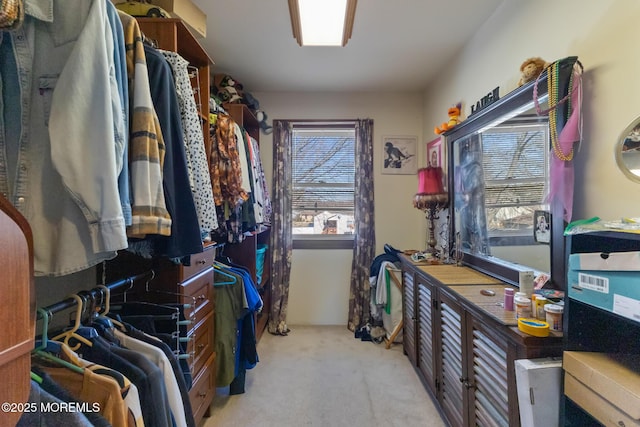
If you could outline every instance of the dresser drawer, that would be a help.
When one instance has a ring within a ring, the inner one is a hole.
[[[213,321],[213,312],[209,312],[205,317],[196,327],[190,335],[190,338],[187,345],[188,354],[191,355],[189,362],[192,374],[196,377],[214,350]]]
[[[185,281],[208,268],[213,266],[216,251],[214,246],[210,246],[205,248],[203,252],[191,255],[190,258],[190,266],[182,266],[182,275],[181,280]]]
[[[206,360],[205,366],[197,376],[196,376],[191,389],[189,392],[189,396],[195,420],[197,424],[199,424],[210,405],[215,394],[215,352]]]
[[[190,329],[202,321],[205,315],[213,310],[213,301],[214,297],[213,284],[214,277],[213,272],[213,268],[209,268],[187,281],[180,284],[183,304],[189,305],[185,310],[185,318],[192,320]]]

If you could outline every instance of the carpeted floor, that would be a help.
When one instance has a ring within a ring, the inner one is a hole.
[[[353,333],[343,326],[294,326],[288,337],[281,337],[264,333],[258,347],[260,361],[254,369],[247,371],[244,394],[230,396],[220,392],[214,400],[211,417],[205,420],[204,427],[289,427],[307,426],[330,427],[369,427],[384,426],[413,427],[437,427],[445,425],[399,344],[386,351],[384,345],[355,339]]]

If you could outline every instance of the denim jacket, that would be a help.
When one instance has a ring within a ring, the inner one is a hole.
[[[0,32],[1,115],[0,120],[0,190],[29,221],[34,237],[34,266],[36,275],[64,275],[85,269],[116,255],[116,251],[127,247],[126,231],[118,190],[118,172],[116,156],[124,148],[116,146],[115,130],[122,127],[114,122],[113,110],[120,106],[113,60],[113,38],[107,17],[105,0],[25,0],[25,23],[17,30]]]

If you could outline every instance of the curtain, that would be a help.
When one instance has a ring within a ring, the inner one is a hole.
[[[355,233],[350,288],[348,327],[353,332],[368,322],[370,318],[369,296],[370,292],[369,279],[370,266],[375,256],[375,247],[374,196],[373,173],[373,120],[369,119],[356,120],[355,145],[355,168],[356,172],[354,185],[355,199]]]
[[[281,120],[273,120],[274,131],[273,136],[274,151],[273,156],[272,212],[270,246],[272,255],[271,292],[271,306],[267,308],[269,312],[268,331],[273,334],[286,336],[289,331],[286,323],[290,278],[292,250],[292,226],[291,203],[292,149],[291,122]]]

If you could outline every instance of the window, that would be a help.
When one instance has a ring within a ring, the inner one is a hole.
[[[292,213],[294,248],[352,248],[354,229],[355,126],[352,122],[294,122],[292,132]]]
[[[548,206],[543,203],[548,173],[548,125],[544,123],[523,123],[496,127],[482,134],[482,141],[486,215],[488,231],[492,244],[517,244],[533,238],[534,210],[547,210]]]

